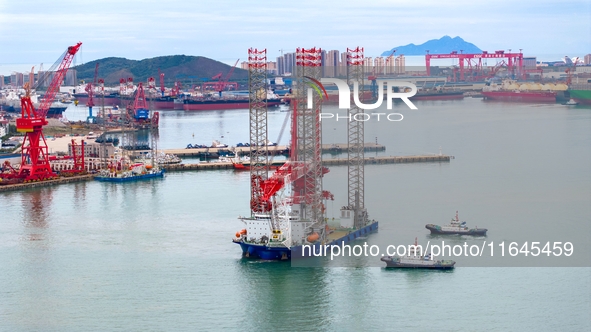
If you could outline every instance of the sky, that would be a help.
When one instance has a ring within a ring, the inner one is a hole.
[[[282,52],[292,52],[297,47],[320,47],[327,50],[363,46],[366,56],[374,57],[391,48],[411,43],[418,44],[447,35],[452,37],[459,36],[484,50],[523,50],[525,56],[535,56],[547,61],[549,57],[580,56],[591,52],[591,1],[587,0],[519,0],[500,0],[484,2],[473,0],[442,1],[438,0],[416,1],[401,0],[339,1],[327,0],[271,1],[219,0],[215,1],[147,0],[82,0],[70,1],[0,0],[0,74],[7,75],[14,71],[29,71],[32,64],[43,64],[47,70],[69,46],[81,41],[83,45],[75,61],[79,64],[107,57],[122,57],[137,60],[159,56],[181,54],[207,57],[233,65],[237,59],[246,60],[248,47],[267,48],[269,60],[274,60]]]

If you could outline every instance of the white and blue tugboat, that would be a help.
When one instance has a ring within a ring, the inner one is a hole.
[[[460,222],[458,215],[458,211],[456,211],[455,219],[452,219],[450,224],[448,225],[441,226],[433,224],[427,224],[425,227],[431,231],[431,234],[444,234],[448,235],[452,234],[459,235],[470,235],[481,236],[486,235],[487,229],[481,228],[476,227],[472,229],[468,228],[465,221]]]
[[[417,239],[415,238],[414,246],[410,246],[406,256],[392,256],[382,257],[381,260],[385,262],[387,268],[403,268],[426,269],[453,269],[455,265],[455,261],[451,260],[434,260],[430,253],[426,252],[427,247],[423,256],[422,250],[418,250]]]

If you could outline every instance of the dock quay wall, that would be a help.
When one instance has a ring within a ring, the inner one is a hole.
[[[250,154],[250,147],[224,147],[216,148],[210,147],[208,148],[196,148],[174,149],[168,149],[162,150],[168,154],[173,154],[179,157],[200,157],[209,154],[216,154],[223,155],[223,152],[232,152],[241,156]],[[341,143],[337,144],[322,144],[322,153],[343,153],[347,152],[347,143]],[[268,154],[271,155],[288,155],[289,151],[289,146],[267,146]],[[376,152],[385,151],[386,147],[382,145],[374,143],[365,143],[364,147],[364,151],[369,152]]]
[[[45,186],[57,185],[58,184],[77,182],[88,181],[93,180],[94,176],[93,174],[87,174],[85,175],[73,176],[69,177],[65,177],[53,180],[40,181],[36,182],[23,183],[4,185],[0,185],[0,192],[4,192],[9,191],[25,189],[34,188]]]

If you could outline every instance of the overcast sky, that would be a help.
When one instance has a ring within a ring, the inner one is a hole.
[[[158,56],[179,54],[204,56],[232,64],[238,59],[246,59],[248,47],[267,48],[269,57],[273,59],[280,54],[279,50],[292,51],[297,47],[317,47],[343,50],[347,47],[364,46],[366,56],[378,56],[384,51],[400,45],[412,43],[418,44],[447,35],[452,37],[459,36],[484,50],[523,49],[526,56],[549,54],[580,56],[591,52],[591,1],[587,0],[510,0],[497,0],[484,3],[478,0],[430,1],[389,0],[349,1],[316,0],[270,1],[219,0],[215,1],[147,0],[100,0],[52,1],[0,0],[0,75],[27,65],[43,63],[47,70],[68,47],[79,41],[83,42],[82,50],[76,60],[77,64],[112,56],[139,60]]]

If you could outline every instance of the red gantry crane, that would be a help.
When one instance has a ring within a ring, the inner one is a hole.
[[[25,135],[22,146],[21,159],[21,165],[18,174],[9,174],[9,177],[16,177],[22,179],[26,182],[52,179],[57,177],[50,167],[47,145],[42,128],[49,123],[46,119],[47,113],[65,77],[66,73],[72,62],[75,55],[79,50],[82,43],[80,42],[75,45],[69,47],[63,56],[59,65],[52,78],[51,82],[43,99],[41,99],[40,105],[36,110],[34,107],[30,97],[30,86],[27,84],[25,88],[26,94],[21,99],[21,118],[16,120],[17,131],[25,133]]]
[[[482,59],[507,59],[507,68],[511,73],[513,75],[522,79],[525,79],[525,73],[522,53],[506,53],[501,50],[490,53],[484,51],[480,54],[472,54],[458,53],[454,51],[448,54],[431,54],[427,53],[425,56],[426,70],[426,75],[431,76],[430,65],[432,59],[459,59],[459,81],[466,81],[464,80],[472,81],[482,79],[488,76],[478,76],[482,71],[483,66]]]

